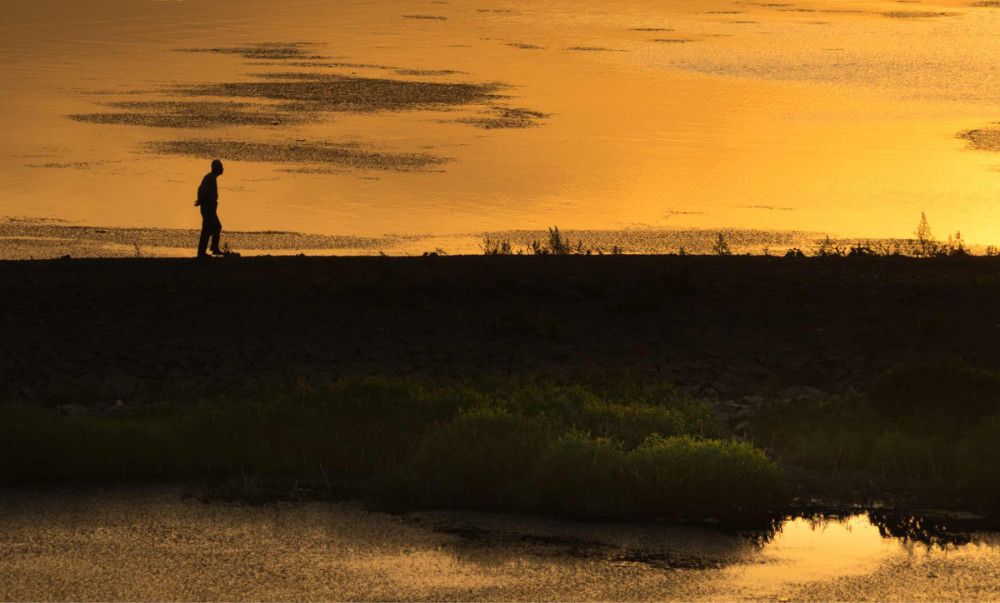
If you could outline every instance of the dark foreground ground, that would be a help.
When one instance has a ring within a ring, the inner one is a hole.
[[[205,395],[220,391],[253,391],[266,384],[300,381],[313,385],[360,373],[437,377],[472,376],[485,373],[516,376],[533,372],[628,371],[648,381],[671,381],[702,399],[737,400],[750,395],[794,397],[864,390],[882,370],[904,360],[960,358],[973,367],[1000,368],[1000,260],[982,257],[927,259],[893,258],[808,258],[676,256],[467,256],[411,258],[278,258],[67,260],[0,262],[0,399],[34,399],[86,405]]]

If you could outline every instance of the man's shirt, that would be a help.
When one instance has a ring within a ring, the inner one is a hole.
[[[213,209],[217,207],[218,201],[217,176],[213,173],[209,173],[204,177],[200,186],[199,186],[197,195],[199,203],[202,207]]]

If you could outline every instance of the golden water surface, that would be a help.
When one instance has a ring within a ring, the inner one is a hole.
[[[696,525],[587,523],[527,516],[464,512],[419,512],[391,515],[366,511],[354,503],[303,503],[246,506],[182,499],[177,488],[132,486],[39,492],[4,490],[0,512],[0,600],[568,600],[572,601],[717,600],[903,600],[1000,600],[1000,552],[996,533],[972,533],[961,543],[927,544],[884,535],[863,515],[827,520],[787,519],[768,538],[751,538]]]
[[[993,122],[1000,120],[1000,11],[992,3],[853,0],[657,0],[385,0],[378,2],[338,0],[6,0],[0,38],[0,216],[57,219],[85,225],[190,228],[200,224],[193,195],[211,157],[224,158],[220,213],[227,230],[276,230],[367,236],[390,233],[447,235],[556,225],[576,229],[729,227],[823,232],[839,236],[910,237],[923,210],[939,237],[960,230],[968,241],[987,244],[1000,240],[1000,157]]]

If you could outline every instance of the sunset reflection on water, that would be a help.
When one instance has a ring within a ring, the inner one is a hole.
[[[995,58],[1000,10],[954,2],[907,4],[866,0],[837,0],[770,4],[726,0],[680,1],[416,2],[223,1],[211,3],[116,0],[97,4],[46,0],[10,3],[2,32],[0,118],[4,134],[0,166],[0,216],[56,218],[97,226],[188,228],[198,226],[191,198],[211,154],[228,159],[219,215],[230,230],[275,230],[365,236],[390,233],[448,235],[558,226],[579,229],[730,227],[819,232],[837,236],[910,237],[922,210],[940,237],[959,231],[971,243],[994,244],[1000,228],[994,201],[1000,156],[971,149],[957,134],[996,122],[1000,75]],[[312,111],[270,96],[216,96],[212,85],[270,81],[287,73],[445,84],[503,85],[486,96],[459,101]],[[288,120],[212,123],[93,120],[73,121],[67,116],[136,111],[136,103],[161,103],[154,113],[180,102],[240,103],[288,112]],[[302,163],[303,154],[288,157],[290,146],[334,144],[389,158],[357,163]],[[237,49],[301,43],[302,57],[241,52]],[[275,154],[240,155],[236,144],[272,145]],[[400,170],[398,158],[419,155],[434,160]],[[525,121],[494,121],[508,110],[527,111]],[[203,85],[201,97],[180,92]]]

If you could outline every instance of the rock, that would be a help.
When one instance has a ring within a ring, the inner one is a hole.
[[[715,381],[710,384],[711,388],[718,392],[721,397],[730,397],[734,395],[738,388],[735,386],[723,381]]]
[[[735,373],[742,383],[754,384],[766,381],[771,378],[772,374],[770,370],[759,364],[755,364],[744,365],[736,368]]]
[[[811,386],[792,386],[782,391],[779,397],[793,401],[800,400],[814,401],[828,398],[830,394]]]

